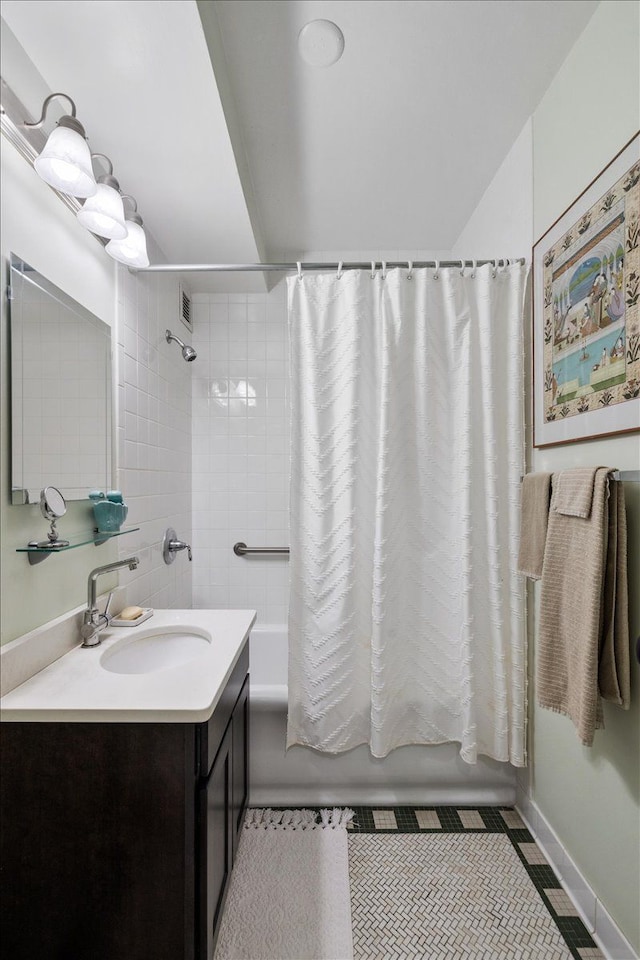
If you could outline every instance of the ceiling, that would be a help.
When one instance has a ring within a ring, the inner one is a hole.
[[[74,98],[93,151],[109,155],[123,191],[135,195],[146,226],[170,263],[260,261],[262,253],[250,220],[196,3],[186,0],[2,0],[2,16],[51,91],[64,91]],[[30,103],[23,90],[15,90],[27,107],[39,117],[41,101]],[[197,276],[192,275],[191,289],[202,289]],[[240,289],[248,289],[247,284],[238,278]]]
[[[236,111],[268,252],[305,250],[448,249],[454,243],[499,166],[597,5],[595,0],[285,0],[205,0],[199,4],[207,33],[216,28],[206,11],[215,8],[234,102],[224,109]],[[345,52],[337,64],[327,68],[310,68],[297,53],[297,34],[306,23],[317,18],[334,20],[345,35]]]
[[[49,88],[73,95],[93,149],[110,155],[123,189],[135,195],[146,225],[169,262],[253,262],[311,250],[340,251],[451,248],[491,179],[597,5],[595,0],[249,0],[16,0],[2,0],[2,15]],[[304,24],[319,17],[336,21],[346,36],[343,58],[331,68],[310,68],[297,55],[297,35]],[[236,289],[252,289],[253,277],[235,277]],[[206,289],[209,279],[192,275],[192,289]],[[25,102],[30,111],[39,112],[40,103]]]

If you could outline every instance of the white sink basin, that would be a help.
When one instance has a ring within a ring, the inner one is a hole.
[[[107,671],[120,674],[140,674],[151,673],[182,665],[203,656],[211,647],[211,637],[206,631],[191,627],[166,627],[144,631],[131,638],[124,638],[116,643],[105,652],[100,659],[101,666]]]

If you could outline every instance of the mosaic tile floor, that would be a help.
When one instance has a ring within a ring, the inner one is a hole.
[[[604,960],[553,871],[515,810],[491,807],[465,808],[441,807],[354,807],[355,819],[349,826],[349,851],[355,960],[531,960]]]

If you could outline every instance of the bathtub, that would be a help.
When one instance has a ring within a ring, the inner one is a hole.
[[[296,746],[286,750],[288,642],[286,626],[256,626],[250,637],[250,803],[254,806],[345,804],[359,805],[402,804],[431,805],[511,805],[515,802],[516,772],[510,765],[483,758],[471,767],[459,758],[457,744],[401,747],[382,759],[373,758],[365,745],[339,755],[322,754],[306,747]]]

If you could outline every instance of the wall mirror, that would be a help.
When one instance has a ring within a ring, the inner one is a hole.
[[[66,501],[84,499],[93,488],[106,489],[115,486],[114,471],[111,342],[111,330],[109,326],[58,288],[20,258],[10,255],[9,304],[11,365],[11,426],[12,500],[13,504],[38,503],[42,489],[47,486],[58,487]]]

